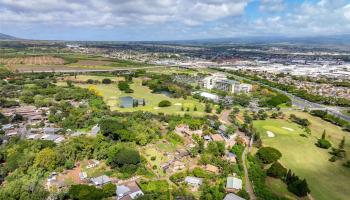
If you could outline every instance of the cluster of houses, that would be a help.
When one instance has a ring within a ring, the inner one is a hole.
[[[241,83],[237,81],[233,80],[227,78],[225,74],[221,73],[216,73],[211,76],[206,77],[201,81],[202,87],[203,87],[210,90],[212,89],[216,89],[230,93],[247,93],[251,91],[252,90],[252,86],[251,84],[247,84]]]
[[[116,185],[116,200],[129,200],[136,199],[139,197],[144,195],[137,181],[135,180],[122,181],[110,178],[109,176],[105,175],[94,177],[89,178],[86,171],[80,171],[78,177],[74,177],[75,173],[69,174],[59,174],[55,172],[51,173],[47,180],[47,187],[49,190],[54,189],[62,189],[67,187],[66,180],[67,177],[71,178],[75,184],[85,184],[92,185],[96,187],[100,188],[105,185],[111,183]],[[101,163],[97,160],[88,160],[86,164],[85,169],[86,170],[92,169],[98,167]]]
[[[189,126],[185,124],[182,124],[175,127],[174,132],[179,135],[188,140],[192,140],[192,135],[197,135],[201,137],[205,140],[205,145],[211,141],[217,141],[224,142],[228,148],[229,148],[235,144],[236,134],[231,135],[227,135],[228,127],[224,125],[220,125],[215,134],[209,135],[204,135],[202,130],[191,130]],[[227,200],[240,200],[244,199],[234,194],[242,189],[242,180],[234,175],[227,177],[226,186],[225,188],[227,193],[228,193],[225,198]],[[187,176],[184,181],[187,185],[191,186],[194,190],[198,189],[203,183],[203,180],[204,179],[192,176]],[[208,164],[201,167],[205,170],[215,174],[220,174],[220,169],[214,165]],[[236,155],[233,153],[228,151],[224,157],[230,162],[235,163],[236,161]],[[180,158],[170,164],[174,164],[176,170],[181,170],[185,168]],[[213,129],[215,126],[215,122],[210,119],[210,125]]]
[[[228,176],[226,180],[225,191],[228,192],[228,193],[224,199],[225,200],[242,200],[244,199],[240,197],[238,196],[234,194],[238,192],[243,189],[242,184],[242,180],[239,178],[232,176],[229,177]],[[184,181],[185,181],[186,184],[192,187],[196,188],[200,187],[203,183],[203,179],[201,178],[196,177],[192,176],[187,176]]]

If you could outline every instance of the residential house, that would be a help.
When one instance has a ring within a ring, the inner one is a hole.
[[[117,200],[127,200],[136,199],[139,197],[144,195],[144,194],[138,185],[135,181],[127,183],[126,183],[122,185],[117,186],[116,190]]]
[[[185,182],[190,185],[193,186],[198,187],[198,186],[202,185],[203,181],[203,179],[201,178],[199,178],[191,176],[187,176],[186,178],[185,176]]]
[[[236,159],[236,154],[229,152],[226,154],[226,160],[228,160],[230,162],[236,163],[237,162]]]
[[[227,177],[226,187],[226,191],[231,192],[237,192],[242,189],[242,180],[235,177]]]
[[[97,123],[94,127],[93,126],[90,132],[90,133],[92,136],[96,136],[96,135],[100,130],[100,128],[98,124]]]
[[[223,200],[245,200],[245,199],[233,193],[228,193]]]
[[[210,135],[205,135],[204,134],[203,139],[207,141],[212,141],[212,139]]]
[[[79,175],[80,180],[82,181],[87,179],[87,173],[85,172],[80,172]]]
[[[93,160],[89,160],[88,159],[86,168],[88,169],[93,168],[99,165],[101,163],[97,160],[91,159]]]
[[[96,186],[100,186],[110,183],[111,181],[109,177],[105,175],[103,175],[98,177],[92,178],[91,177],[91,182]]]

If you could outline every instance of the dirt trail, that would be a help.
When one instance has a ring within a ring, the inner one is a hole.
[[[247,149],[246,147],[242,155],[242,160],[244,169],[245,179],[245,188],[248,194],[249,194],[250,200],[255,200],[257,199],[254,193],[253,188],[249,179],[248,169],[246,163],[246,153]]]

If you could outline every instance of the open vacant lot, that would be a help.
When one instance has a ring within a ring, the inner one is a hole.
[[[183,114],[188,113],[196,116],[200,116],[204,115],[204,104],[191,97],[186,98],[188,99],[178,98],[172,98],[163,94],[152,93],[152,91],[147,87],[142,85],[142,80],[139,78],[133,78],[133,83],[129,85],[135,92],[128,94],[118,89],[117,83],[111,84],[100,84],[94,85],[96,88],[102,95],[107,104],[111,107],[111,110],[116,110],[124,112],[129,112],[139,110],[153,112],[157,113],[176,114]],[[129,96],[140,99],[145,99],[146,103],[146,106],[140,106],[133,108],[120,108],[119,103],[119,97]],[[94,80],[100,80],[104,77],[94,76],[78,76],[77,78],[81,80],[93,79]],[[168,100],[173,104],[169,107],[164,107],[162,108],[158,107],[158,103],[163,100]],[[76,84],[87,89],[92,84]],[[117,78],[110,78],[115,81],[121,79]],[[184,111],[180,111],[182,107],[184,107]],[[197,107],[197,111],[194,111],[194,107]],[[190,111],[186,111],[188,107]]]
[[[331,199],[347,199],[350,195],[349,184],[350,186],[350,170],[342,166],[343,161],[338,161],[334,163],[327,161],[330,157],[329,150],[321,149],[315,146],[316,139],[321,136],[323,130],[326,130],[330,140],[334,146],[337,146],[341,138],[346,134],[346,148],[347,152],[350,152],[349,143],[350,139],[348,135],[336,126],[317,118],[313,117],[306,113],[295,111],[289,111],[300,117],[308,118],[311,123],[311,127],[312,135],[306,138],[299,135],[306,132],[297,125],[286,120],[278,119],[270,119],[262,121],[255,121],[254,125],[261,134],[263,142],[263,145],[274,147],[281,151],[282,155],[281,162],[288,168],[292,169],[299,177],[306,178],[310,187],[312,196],[316,199],[322,199],[326,200]],[[275,137],[268,137],[267,130],[273,133]]]

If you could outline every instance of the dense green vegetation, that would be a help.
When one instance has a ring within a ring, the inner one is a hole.
[[[327,113],[329,112],[322,110],[313,110],[309,113],[315,116],[319,117],[326,121],[330,122],[336,125],[343,127],[344,130],[350,131],[350,123],[340,118],[330,114]]]

